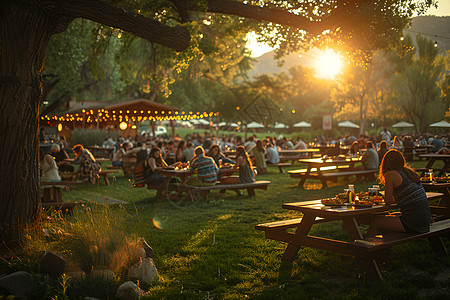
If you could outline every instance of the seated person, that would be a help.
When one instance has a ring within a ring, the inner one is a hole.
[[[349,152],[350,156],[359,156],[360,152],[359,154],[360,150],[359,145],[357,141],[355,141],[351,144]]]
[[[279,154],[278,149],[274,144],[270,143],[269,143],[267,148],[266,149],[267,163],[272,164],[276,164],[280,162],[279,158]]]
[[[404,150],[403,149],[403,143],[401,139],[397,136],[395,136],[393,140],[392,148],[390,149],[396,149],[400,151]]]
[[[124,143],[123,145],[119,146],[119,148],[115,153],[112,160],[112,165],[116,167],[123,167],[123,157],[127,152],[131,145],[130,143]]]
[[[367,149],[364,154],[362,158],[362,163],[365,170],[374,170],[378,169],[379,165],[379,160],[377,152],[375,151],[373,143],[369,140],[366,145]]]
[[[74,167],[70,165],[66,159],[69,159],[69,157],[65,150],[61,148],[58,144],[52,144],[51,149],[52,154],[60,172],[72,172],[74,171]]]
[[[411,136],[405,136],[403,141],[404,153],[406,160],[413,160],[414,147],[414,143],[412,140]]]
[[[52,156],[44,153],[40,150],[39,153],[40,163],[41,177],[41,181],[44,182],[59,182],[62,180],[61,179],[58,172],[58,168],[56,163]]]
[[[259,174],[266,174],[267,172],[267,167],[265,157],[266,153],[266,149],[262,141],[260,140],[256,140],[256,145],[252,150],[253,155],[257,169]]]
[[[217,145],[212,145],[210,149],[205,155],[212,158],[218,167],[220,167],[220,159],[222,162],[222,164],[227,163],[234,165],[235,163],[236,162],[232,160],[227,157],[220,151],[220,147]]]
[[[436,135],[431,143],[431,145],[434,147],[431,150],[432,152],[437,153],[440,149],[444,147],[444,144],[442,140]]]
[[[392,149],[385,154],[380,167],[379,179],[385,186],[385,203],[388,205],[395,202],[400,207],[401,215],[378,215],[373,217],[367,234],[369,236],[375,236],[384,230],[415,233],[424,233],[430,231],[430,223],[432,222],[428,200],[424,189],[420,181],[420,176],[412,169],[408,166],[402,154],[398,150]]]
[[[248,183],[255,182],[255,175],[251,161],[244,147],[239,145],[236,150],[236,163],[232,169],[239,169],[239,177],[234,176],[222,178],[221,183],[229,184],[238,183]]]
[[[78,169],[79,174],[79,178],[85,181],[88,181],[94,184],[98,174],[101,170],[101,166],[96,161],[93,155],[86,149],[81,145],[74,145],[73,151],[76,155],[74,163],[80,164],[79,171]]]
[[[159,184],[163,183],[166,178],[166,177],[162,175],[157,173],[155,170],[157,168],[168,167],[168,165],[162,157],[161,153],[161,149],[159,147],[155,147],[151,149],[150,153],[147,158],[145,166],[146,180],[149,184]]]
[[[202,146],[195,147],[195,155],[192,159],[190,163],[190,169],[192,173],[197,169],[197,177],[193,177],[188,179],[187,184],[190,185],[215,185],[217,180],[217,174],[219,169],[212,158],[205,155],[205,151]]]
[[[380,164],[384,156],[389,150],[387,144],[388,143],[384,140],[382,140],[379,145],[377,152],[379,159]]]

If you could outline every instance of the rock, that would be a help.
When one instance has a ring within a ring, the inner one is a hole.
[[[94,277],[101,278],[105,280],[113,280],[114,276],[115,275],[113,271],[107,268],[95,268],[91,271],[91,275]]]
[[[149,246],[143,237],[141,237],[142,247],[143,247],[145,251],[147,256],[145,257],[149,257],[153,259],[155,258],[155,257],[153,249]]]
[[[41,259],[40,265],[40,269],[42,273],[44,273],[48,274],[53,277],[57,277],[61,276],[64,272],[66,263],[66,261],[60,253],[56,252],[46,252]]]
[[[139,262],[129,268],[128,277],[131,278],[135,278],[141,281],[145,282],[149,282],[154,280],[157,276],[157,270],[155,265],[154,264],[153,259],[149,258],[144,258]]]
[[[0,287],[2,288],[12,295],[18,298],[25,298],[31,293],[32,289],[31,274],[27,272],[23,271],[19,271],[5,276],[0,278]]]
[[[145,296],[145,292],[141,289],[134,283],[131,281],[127,281],[119,287],[115,295],[116,299],[125,299],[123,300],[137,299],[140,297]]]

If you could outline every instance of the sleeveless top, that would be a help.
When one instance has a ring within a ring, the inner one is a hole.
[[[255,182],[255,175],[252,168],[247,164],[244,166],[239,166],[239,182],[242,183],[248,183]]]
[[[400,218],[407,232],[420,232],[418,233],[428,232],[431,220],[430,210],[428,200],[424,189],[421,183],[416,183],[409,178],[403,170],[399,170],[398,172],[402,177],[403,181],[398,187],[394,188],[393,194],[396,202],[400,208],[402,214]]]

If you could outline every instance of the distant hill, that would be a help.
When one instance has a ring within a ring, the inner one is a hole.
[[[417,32],[423,33],[423,35],[438,43],[439,54],[443,54],[450,49],[450,17],[421,16],[423,17],[419,17],[413,18],[411,28],[404,30],[404,35],[410,35],[414,42]],[[251,77],[268,73],[271,74],[278,73],[282,71],[287,72],[290,67],[300,64],[305,67],[312,68],[314,64],[315,60],[314,58],[319,50],[313,49],[300,57],[298,53],[294,53],[284,57],[284,64],[281,68],[277,65],[278,63],[274,58],[274,50],[256,58],[257,62],[255,63],[253,69],[249,71],[249,77]]]

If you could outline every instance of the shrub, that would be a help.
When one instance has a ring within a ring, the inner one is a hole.
[[[72,132],[71,143],[72,145],[81,144],[84,146],[102,145],[105,139],[110,136],[115,139],[121,135],[118,131],[108,132],[102,129],[74,129]]]

